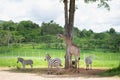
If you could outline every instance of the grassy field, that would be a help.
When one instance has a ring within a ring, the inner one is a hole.
[[[14,67],[19,66],[20,68],[21,64],[19,62],[17,65],[16,61],[17,63],[17,58],[18,56],[22,57],[26,59],[32,59],[34,61],[34,65],[32,66],[37,67],[47,67],[47,63],[48,62],[44,61],[44,57],[46,53],[49,53],[53,59],[54,58],[58,57],[62,60],[62,64],[64,65],[64,61],[65,49],[55,49],[39,48],[38,46],[34,49],[29,45],[22,45],[22,47],[18,48],[14,48],[10,51],[8,52],[0,53],[0,66],[3,67]],[[117,67],[120,63],[120,53],[104,52],[100,50],[81,50],[81,54],[80,67],[85,67],[84,58],[87,56],[92,55],[93,57],[93,67],[102,68],[100,67],[106,68],[110,68]]]

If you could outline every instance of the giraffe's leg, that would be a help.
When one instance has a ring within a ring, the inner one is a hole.
[[[79,68],[79,61],[81,60],[78,60],[78,70]]]
[[[77,70],[77,59],[75,59],[75,67]]]
[[[77,57],[78,56],[74,55],[75,61],[75,67],[77,70]]]
[[[79,59],[77,62],[77,68],[79,71]]]
[[[80,72],[79,69],[79,59],[78,61],[78,66],[77,70],[78,68],[78,74]]]

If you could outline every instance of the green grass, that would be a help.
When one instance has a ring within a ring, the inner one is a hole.
[[[118,75],[120,78],[120,64],[119,66],[108,70],[102,73],[100,73],[100,76],[113,76]]]
[[[29,44],[23,44],[21,47],[17,48],[11,48],[11,51],[2,53],[0,53],[0,66],[2,67],[6,67],[10,66],[13,67],[17,66],[21,66],[21,65],[19,62],[18,64],[16,63],[18,55],[19,56],[20,56],[26,59],[32,59],[34,62],[34,67],[47,67],[47,63],[48,62],[44,61],[44,57],[46,53],[49,53],[50,54],[52,58],[58,57],[58,58],[62,59],[62,63],[64,66],[64,56],[66,51],[64,50],[66,49],[53,49],[43,48],[39,47],[39,45],[34,48],[36,49],[32,49],[32,46]],[[119,65],[120,61],[119,62],[120,58],[120,53],[105,52],[98,50],[81,50],[81,54],[80,67],[85,67],[84,58],[85,56],[92,55],[93,57],[93,67],[101,67],[110,68],[117,67]]]

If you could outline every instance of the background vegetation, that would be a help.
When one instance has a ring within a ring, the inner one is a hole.
[[[22,21],[18,23],[16,23],[12,21],[0,21],[0,49],[2,45],[3,46],[8,46],[11,44],[17,47],[20,46],[21,43],[29,43],[33,45],[33,48],[36,46],[34,45],[39,43],[41,44],[45,43],[47,45],[45,46],[43,45],[44,49],[45,47],[48,48],[64,48],[65,45],[64,44],[63,40],[60,40],[56,39],[57,34],[60,33],[64,33],[64,29],[58,24],[53,21],[51,21],[47,23],[43,22],[40,27],[38,24],[34,23],[31,21]],[[104,32],[98,33],[93,32],[92,30],[88,30],[84,29],[85,30],[79,30],[79,29],[75,27],[74,30],[74,43],[78,45],[80,48],[88,50],[98,49],[104,49],[105,53],[106,51],[119,52],[120,52],[120,33],[115,31],[116,30],[112,28],[109,30]],[[0,51],[5,52],[1,50],[0,50]]]
[[[34,64],[35,67],[46,67],[47,63],[47,62],[44,61],[44,57],[46,52],[50,53],[50,54],[53,58],[56,57],[60,57],[62,60],[64,66],[65,45],[65,44],[63,40],[61,39],[57,39],[57,34],[60,33],[64,33],[64,31],[63,27],[53,21],[51,21],[47,23],[43,22],[40,27],[38,24],[34,23],[31,21],[22,21],[18,23],[16,23],[12,21],[0,21],[0,66],[19,66],[22,64],[16,64],[17,56],[21,56],[25,58],[26,59],[31,58],[33,59],[35,63]],[[120,63],[120,33],[115,31],[116,30],[112,28],[109,30],[104,32],[98,33],[93,32],[92,30],[88,30],[84,29],[85,30],[79,30],[79,29],[75,27],[74,30],[74,43],[78,45],[81,49],[81,67],[85,67],[84,60],[85,56],[90,55],[92,55],[94,58],[94,62],[93,66],[96,67],[110,67],[108,68],[117,67]]]

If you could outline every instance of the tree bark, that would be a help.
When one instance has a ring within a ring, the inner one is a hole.
[[[68,31],[69,37],[72,41],[73,37],[73,31],[74,19],[75,6],[75,0],[70,0],[70,4],[69,13],[69,30]]]
[[[64,10],[65,14],[64,12],[65,16],[65,27],[64,25],[65,31],[65,35],[68,36],[68,29],[69,31],[68,26],[69,22],[68,21],[68,0],[65,0],[63,1],[64,5]],[[67,46],[67,42],[66,44],[66,48],[65,61],[65,69],[68,69],[69,67],[69,60],[68,56],[67,52],[68,54]]]
[[[73,31],[74,19],[75,5],[75,0],[70,0],[69,9],[69,17],[68,14],[68,0],[63,0],[64,5],[65,19],[65,27],[64,25],[65,30],[65,34],[68,39],[72,40],[73,38]],[[71,56],[69,52],[69,44],[66,43],[66,48],[65,61],[65,69],[69,69],[70,68],[70,64],[69,59],[70,61],[70,56]]]
[[[68,29],[69,31],[68,27],[69,23],[68,16],[68,0],[64,0],[63,2],[64,4],[64,8],[65,20],[65,24],[64,29],[65,27],[65,33],[67,37],[68,35]]]

